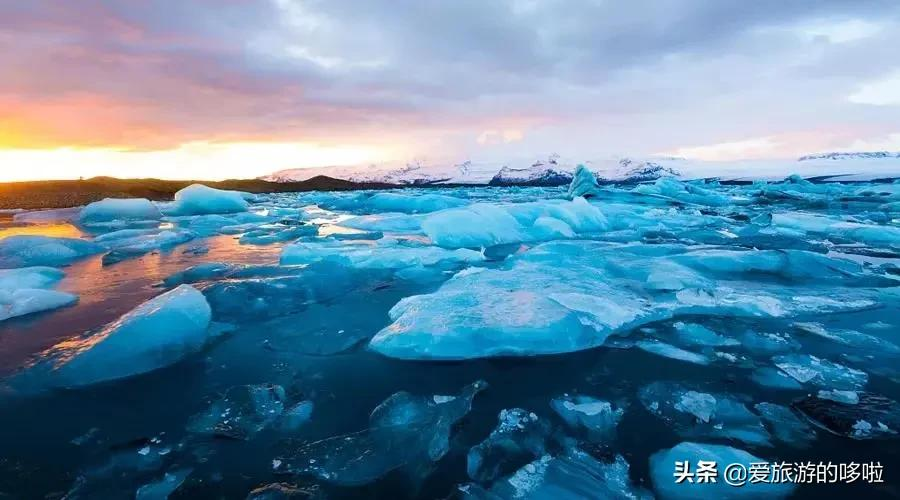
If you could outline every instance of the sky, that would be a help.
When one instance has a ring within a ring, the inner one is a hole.
[[[0,0],[0,181],[95,176],[213,179],[258,177],[285,168],[424,160],[433,162],[506,161],[555,153],[586,159],[622,155],[670,155],[711,160],[790,158],[819,151],[900,150],[900,3],[895,0],[444,0],[178,0],[134,1]]]

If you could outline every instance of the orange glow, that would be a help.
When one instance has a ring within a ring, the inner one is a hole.
[[[338,166],[380,161],[389,158],[392,153],[390,149],[351,145],[329,146],[310,143],[246,142],[222,143],[190,142],[171,149],[152,151],[126,151],[106,148],[0,149],[0,182],[51,179],[73,179],[81,177],[110,176],[125,178],[149,177],[171,179],[217,180],[235,178],[252,178],[266,175],[281,169],[323,166]]]

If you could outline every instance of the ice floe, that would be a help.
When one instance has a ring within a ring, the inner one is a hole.
[[[202,293],[188,285],[183,285],[144,303],[101,330],[79,342],[68,342],[57,347],[58,355],[53,360],[53,385],[68,387],[82,386],[141,374],[170,365],[199,350],[206,343],[211,315],[210,308]]]
[[[0,269],[0,321],[16,317],[55,309],[73,304],[78,301],[77,295],[51,289],[66,275],[63,271],[49,267],[28,267],[13,269]]]
[[[164,209],[165,215],[174,216],[202,215],[211,214],[226,214],[246,211],[249,205],[243,194],[239,192],[215,189],[201,184],[195,184],[178,191],[175,195],[174,203]]]
[[[143,221],[158,221],[162,215],[154,203],[146,199],[119,199],[107,198],[101,201],[92,203],[83,208],[78,217],[78,223],[87,226],[108,226],[120,222]]]
[[[93,242],[74,238],[62,238],[34,235],[15,235],[0,239],[0,268],[11,268],[37,266],[64,266],[83,258],[103,252],[105,248]]]

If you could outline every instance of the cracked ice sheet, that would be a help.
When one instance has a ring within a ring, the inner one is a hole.
[[[637,326],[682,315],[701,315],[769,318],[859,310],[877,306],[879,299],[890,292],[836,285],[860,282],[856,274],[849,274],[845,283],[835,279],[829,283],[787,287],[775,280],[749,281],[753,274],[733,273],[736,279],[722,278],[720,271],[680,264],[702,260],[707,250],[677,246],[620,246],[584,241],[546,243],[509,259],[501,269],[472,270],[457,274],[434,293],[404,298],[390,312],[393,323],[374,336],[369,347],[387,356],[405,359],[461,359],[508,355],[532,355],[570,352],[601,346],[610,335],[625,334]],[[755,252],[735,251],[735,258],[755,258]],[[715,259],[722,259],[722,250],[715,251]]]

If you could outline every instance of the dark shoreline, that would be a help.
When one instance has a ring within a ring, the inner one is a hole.
[[[213,181],[173,181],[148,178],[142,179],[122,179],[107,177],[101,177],[79,180],[61,180],[0,183],[0,209],[41,209],[64,208],[80,206],[106,198],[145,198],[157,201],[171,200],[177,191],[191,184],[200,183],[219,189],[235,190],[256,193],[322,191],[338,191],[372,189],[389,189],[403,187],[384,183],[358,183],[322,176],[317,176],[305,181],[280,183],[256,179]]]

